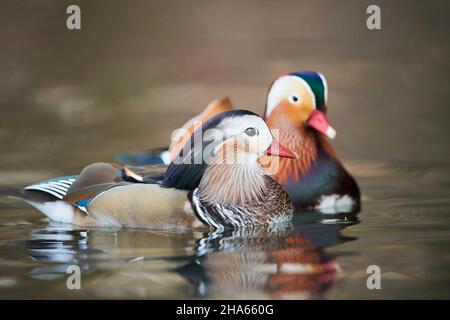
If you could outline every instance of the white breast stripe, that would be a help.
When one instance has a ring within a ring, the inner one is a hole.
[[[54,196],[58,198],[59,199],[63,199],[69,189],[75,180],[75,179],[71,178],[70,179],[66,179],[51,181],[47,181],[40,183],[39,183],[25,187],[25,190],[35,190],[45,192]]]
[[[207,213],[203,212],[201,208],[200,200],[197,195],[197,193],[198,189],[195,189],[193,193],[192,198],[194,204],[196,208],[197,214],[205,221],[210,225],[213,226],[218,229],[223,229],[223,226],[217,224],[214,220],[209,217]]]

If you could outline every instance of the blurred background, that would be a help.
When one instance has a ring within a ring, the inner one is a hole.
[[[276,241],[272,248],[237,241],[231,256],[241,262],[242,247],[270,257],[290,243],[308,243],[309,254],[304,257],[304,247],[294,248],[294,258],[300,261],[314,261],[327,272],[297,277],[299,293],[290,297],[370,298],[448,298],[450,293],[450,173],[449,127],[450,75],[450,2],[445,0],[416,1],[252,0],[133,1],[89,0],[1,0],[0,8],[0,185],[22,185],[55,176],[78,173],[86,164],[97,161],[113,161],[117,152],[147,149],[167,145],[173,130],[198,113],[212,100],[228,95],[235,105],[262,113],[269,84],[280,73],[310,69],[322,72],[327,77],[329,88],[329,118],[338,135],[333,144],[349,170],[356,176],[363,193],[363,210],[359,215],[360,222],[342,231],[350,222],[323,220],[315,215],[308,223],[300,214],[294,218],[294,232],[286,236],[268,235],[266,241]],[[197,269],[208,275],[211,292],[223,293],[222,286],[229,285],[227,271],[243,274],[237,266],[224,270],[213,261],[234,261],[218,247],[216,236],[172,235],[143,231],[84,231],[49,227],[36,210],[12,200],[0,199],[0,297],[75,297],[65,286],[65,264],[79,263],[90,272],[79,297],[191,297],[205,285]],[[366,286],[366,267],[372,264],[381,266],[383,273],[382,291],[369,291]],[[71,3],[81,6],[81,31],[71,31],[66,28],[66,9]],[[164,262],[157,257],[184,257],[187,251],[205,255],[199,266],[197,259],[174,272],[176,259]],[[381,7],[381,30],[368,30],[366,8],[373,3]],[[252,273],[254,260],[247,257],[240,267]],[[144,264],[130,265],[136,256],[146,256]],[[205,254],[204,244],[214,243],[212,254]],[[218,239],[234,241],[233,235],[221,235]],[[96,264],[98,251],[108,257]],[[269,287],[262,283],[253,298]],[[237,283],[232,292],[246,292]],[[294,284],[290,278],[275,283]],[[251,278],[256,282],[264,278],[259,274]]]
[[[46,166],[60,172],[77,171],[87,162],[112,159],[118,150],[137,150],[167,145],[172,130],[203,109],[212,100],[228,94],[236,105],[263,113],[268,86],[279,73],[309,69],[321,71],[329,82],[329,118],[339,133],[334,145],[343,159],[404,163],[448,163],[450,159],[449,139],[450,62],[449,58],[450,6],[449,1],[376,1],[382,12],[382,30],[368,30],[366,26],[366,8],[374,1],[201,1],[76,1],[82,12],[82,30],[72,32],[66,28],[66,7],[74,1],[45,0],[37,1],[15,1],[3,0],[0,12],[0,153],[0,177],[4,170],[38,170]]]

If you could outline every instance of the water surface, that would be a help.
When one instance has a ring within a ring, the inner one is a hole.
[[[0,223],[0,295],[5,298],[260,298],[264,299],[405,298],[449,298],[450,258],[447,248],[450,244],[449,224],[448,168],[430,169],[423,167],[371,166],[360,163],[353,168],[361,175],[358,179],[365,191],[363,210],[357,215],[322,215],[315,212],[297,212],[292,223],[274,228],[250,231],[202,232],[181,233],[125,229],[82,229],[68,225],[50,223],[34,210],[13,200],[1,200]],[[367,275],[366,270],[369,265],[378,265],[382,272],[382,290],[369,290],[366,285]],[[82,290],[68,290],[66,284],[68,276],[67,268],[72,265],[78,265],[82,271]]]
[[[97,161],[113,161],[117,151],[139,150],[167,145],[172,130],[197,113],[211,100],[227,95],[238,105],[259,113],[263,111],[266,92],[272,78],[283,72],[310,69],[324,72],[329,84],[329,118],[339,134],[333,144],[349,171],[355,175],[363,194],[362,211],[356,216],[326,216],[309,212],[297,212],[291,224],[278,229],[253,232],[200,233],[172,233],[143,230],[83,229],[49,223],[35,210],[12,199],[0,199],[0,298],[293,298],[297,299],[450,298],[450,165],[449,138],[450,65],[449,18],[449,1],[377,1],[382,10],[382,31],[368,31],[365,25],[367,1],[166,1],[77,1],[82,10],[82,31],[72,32],[65,29],[65,9],[71,2],[56,0],[26,1],[6,1],[1,4],[0,19],[0,185],[24,185],[55,176],[76,174],[87,164]],[[67,290],[66,271],[69,265],[79,265],[82,271],[81,290]],[[368,290],[366,268],[378,264],[382,273],[381,290]]]

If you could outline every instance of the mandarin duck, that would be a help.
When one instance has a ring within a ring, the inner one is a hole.
[[[168,165],[179,153],[181,149],[189,139],[193,132],[199,128],[201,124],[217,114],[228,111],[233,110],[233,106],[228,96],[220,99],[210,102],[200,114],[190,119],[180,128],[175,131],[169,147],[158,148],[142,152],[128,153],[127,152],[121,153],[116,156],[116,161],[126,164],[138,166],[147,165],[165,164]]]
[[[91,164],[81,171],[79,175],[48,180],[22,188],[0,187],[0,194],[21,198],[45,214],[50,220],[82,226],[100,226],[133,227],[153,229],[195,229],[202,228],[231,229],[249,226],[266,225],[291,221],[293,207],[287,194],[278,183],[264,173],[257,159],[263,155],[296,158],[296,154],[278,144],[263,119],[250,111],[234,110],[214,116],[195,132],[180,153],[178,162],[172,162],[162,174],[154,174],[143,183],[133,180],[132,170],[125,170],[116,164],[100,163]],[[195,140],[200,134],[202,138],[199,142]]]
[[[360,208],[360,192],[357,183],[344,167],[326,137],[332,139],[336,136],[336,132],[330,125],[326,115],[327,109],[328,88],[325,77],[320,73],[312,71],[301,71],[282,75],[273,81],[267,96],[264,118],[271,130],[278,135],[281,142],[297,152],[299,159],[294,161],[282,159],[278,162],[265,161],[265,169],[286,189],[297,210],[314,209],[324,213],[357,212]],[[205,109],[197,119],[205,121],[208,114]],[[227,98],[226,103],[227,108],[232,108],[231,102]],[[183,128],[191,127],[193,122],[188,122]],[[140,163],[138,157],[136,160],[127,162]],[[217,100],[209,105],[218,104]],[[153,154],[160,154],[158,150]]]
[[[293,203],[296,208],[316,209],[324,213],[353,212],[358,211],[360,207],[360,190],[355,180],[344,167],[327,139],[332,139],[336,136],[336,132],[330,125],[326,114],[327,110],[328,86],[325,78],[322,74],[312,71],[302,71],[282,75],[273,81],[268,93],[264,117],[266,122],[274,135],[289,148],[297,152],[300,157],[290,163],[281,159],[275,164],[279,167],[274,171],[273,177],[288,193]],[[269,163],[274,161],[269,158]]]

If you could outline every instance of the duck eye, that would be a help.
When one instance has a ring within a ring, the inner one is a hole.
[[[246,135],[251,136],[249,137],[254,136],[258,134],[258,130],[256,128],[250,127],[245,130]]]
[[[292,93],[289,97],[289,102],[293,103],[294,104],[299,104],[300,102],[300,98],[298,94],[294,93]]]

